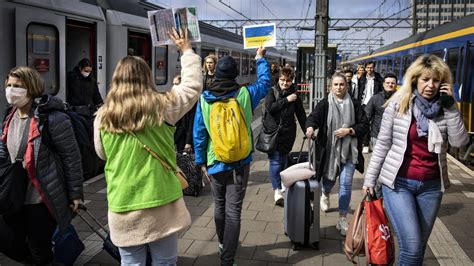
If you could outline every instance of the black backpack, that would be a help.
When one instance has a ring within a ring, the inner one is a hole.
[[[93,138],[92,123],[86,118],[80,115],[75,112],[70,110],[65,105],[65,110],[61,112],[66,114],[70,119],[81,156],[81,160],[84,180],[90,179],[98,172],[99,164],[99,160],[95,152],[93,142]],[[50,113],[46,113],[43,119],[43,134],[45,141],[48,146],[52,148],[53,146],[49,144],[51,140],[48,129],[48,125],[46,117]]]

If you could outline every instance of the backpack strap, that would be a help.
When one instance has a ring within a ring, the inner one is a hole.
[[[19,149],[15,161],[23,161],[24,159],[24,155],[26,151],[27,144],[29,132],[30,125],[31,121],[31,117],[29,116],[26,122],[26,125],[22,135],[22,139],[21,140]]]

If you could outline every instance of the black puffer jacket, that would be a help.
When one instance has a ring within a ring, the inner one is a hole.
[[[278,134],[277,151],[284,154],[291,152],[296,136],[296,130],[295,115],[304,133],[306,116],[302,101],[299,97],[294,102],[288,102],[286,97],[297,91],[293,84],[288,90],[281,90],[278,85],[278,84],[270,89],[265,99],[266,110],[271,116],[267,116],[267,120],[264,120],[265,127],[270,128],[274,128],[273,121],[279,124],[281,119],[281,126]],[[278,94],[277,98],[275,98],[275,94]]]
[[[319,179],[324,175],[323,170],[326,161],[329,157],[326,153],[326,146],[328,141],[327,134],[327,126],[328,108],[329,106],[328,99],[327,97],[319,102],[306,121],[306,128],[311,127],[315,130],[319,128],[315,144],[316,166],[315,164],[316,176]],[[364,171],[364,158],[362,154],[362,137],[369,131],[369,124],[364,110],[358,102],[354,102],[355,116],[355,123],[352,127],[358,139],[358,163],[355,168],[362,174]]]
[[[73,213],[69,206],[73,199],[83,199],[83,184],[81,160],[81,155],[74,134],[71,122],[68,116],[60,110],[64,110],[64,104],[60,99],[45,94],[32,108],[35,108],[34,115],[34,120],[37,126],[30,128],[30,134],[36,135],[32,131],[39,130],[39,134],[31,140],[33,143],[33,157],[35,169],[29,169],[35,172],[37,183],[34,187],[39,191],[43,201],[58,224],[62,233],[70,223],[73,216]],[[7,146],[0,140],[0,160],[8,160],[8,155]],[[5,114],[2,130],[5,127],[9,116],[13,109],[10,107]],[[48,129],[50,141],[46,141],[45,130],[46,126]],[[25,162],[27,159],[28,154],[25,154]]]
[[[92,74],[87,77],[82,76],[78,67],[75,67],[73,71],[68,73],[67,86],[67,95],[66,102],[72,106],[79,106],[88,105],[94,107],[103,103],[103,101],[99,92],[97,83],[96,79],[92,75]]]

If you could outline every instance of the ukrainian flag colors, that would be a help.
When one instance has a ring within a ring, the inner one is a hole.
[[[246,49],[253,48],[257,48],[261,46],[267,47],[276,45],[276,36],[275,31],[276,27],[274,23],[270,24],[267,24],[247,26],[243,27],[244,33],[244,48]]]

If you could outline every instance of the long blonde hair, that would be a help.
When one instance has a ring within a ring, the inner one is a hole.
[[[440,58],[434,55],[422,55],[415,60],[410,66],[407,70],[403,78],[403,84],[393,97],[388,100],[385,106],[386,106],[392,101],[396,99],[399,100],[399,114],[402,115],[406,113],[409,109],[414,88],[416,90],[417,82],[418,78],[424,73],[429,73],[440,78],[440,83],[448,83],[452,86],[452,76],[449,68],[447,64]]]
[[[217,59],[216,55],[212,54],[210,54],[204,58],[203,63],[203,68],[204,74],[207,74],[209,70],[206,65],[207,59],[209,59],[213,60],[214,64],[214,72],[216,71],[217,63]]]
[[[135,56],[127,56],[119,61],[112,77],[112,83],[104,104],[98,111],[97,115],[100,120],[100,129],[113,133],[136,132],[142,130],[146,127],[160,125],[163,123],[164,119],[165,106],[173,102],[175,98],[171,92],[163,93],[156,92],[150,69],[144,60]]]

